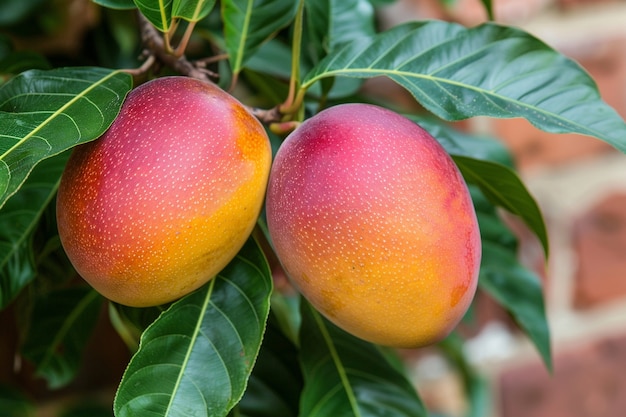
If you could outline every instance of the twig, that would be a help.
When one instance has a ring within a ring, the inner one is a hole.
[[[207,64],[220,59],[224,59],[225,55],[218,55],[200,60],[196,62],[189,61],[184,54],[177,56],[167,50],[163,38],[154,26],[140,13],[138,13],[138,20],[141,33],[142,42],[146,50],[146,61],[138,68],[126,71],[136,77],[146,74],[151,69],[157,66],[162,65],[168,66],[178,73],[184,75],[204,81],[208,83],[214,84],[212,77],[217,77],[217,75],[206,68]],[[282,123],[284,114],[280,110],[280,106],[276,106],[270,109],[262,109],[253,107],[245,106],[258,120],[267,125]],[[284,130],[288,130],[290,127],[285,126]]]
[[[265,124],[276,123],[282,121],[283,115],[280,111],[278,106],[268,109],[261,109],[259,108],[246,106],[247,109],[260,121]]]
[[[142,39],[144,46],[148,49],[150,54],[154,56],[158,61],[179,73],[208,82],[212,83],[211,77],[213,73],[205,69],[196,68],[183,54],[179,57],[171,54],[166,51],[164,42],[158,31],[154,27],[144,16],[139,13],[138,16]]]

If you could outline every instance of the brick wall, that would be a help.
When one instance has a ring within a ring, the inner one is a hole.
[[[545,270],[540,246],[522,226],[515,225],[522,242],[519,259],[527,266],[536,269],[545,280],[546,299],[551,329],[555,367],[553,375],[548,375],[533,347],[511,327],[508,317],[490,300],[479,300],[479,314],[485,325],[468,345],[467,353],[476,365],[489,379],[494,400],[492,417],[626,417],[626,157],[599,140],[575,135],[551,135],[538,130],[523,120],[475,119],[470,124],[470,128],[491,133],[501,138],[513,152],[523,178],[544,212],[551,243],[550,259]],[[596,81],[605,101],[626,118],[626,1],[596,0],[495,0],[496,20],[522,27],[580,63]],[[415,370],[421,394],[431,409],[455,416],[463,416],[463,406],[458,403],[458,379],[436,354],[429,352],[415,360]],[[458,0],[448,9],[443,9],[437,0],[402,0],[384,11],[385,18],[395,23],[403,20],[433,17],[473,25],[485,20],[484,10],[479,0]]]

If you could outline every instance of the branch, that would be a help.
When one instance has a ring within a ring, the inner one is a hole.
[[[223,56],[207,58],[194,63],[188,60],[184,54],[178,55],[168,52],[163,38],[156,28],[140,13],[138,13],[138,21],[143,45],[145,49],[146,60],[142,66],[136,69],[126,71],[136,77],[141,76],[145,74],[152,68],[159,65],[164,65],[171,68],[178,73],[184,75],[204,81],[208,83],[215,84],[211,78],[218,76],[206,68],[206,65],[214,59],[223,59]],[[284,114],[280,110],[280,105],[269,109],[263,109],[245,106],[256,118],[264,124],[269,125],[280,124],[279,130],[284,131],[292,129],[291,123],[284,127],[282,122]]]
[[[216,75],[209,70],[202,68],[198,68],[191,63],[184,55],[177,56],[167,52],[163,39],[155,27],[140,13],[138,14],[139,25],[143,44],[147,49],[150,55],[154,56],[156,60],[181,74],[208,82],[213,83],[211,77]]]

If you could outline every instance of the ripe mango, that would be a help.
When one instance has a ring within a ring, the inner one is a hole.
[[[59,235],[67,255],[79,274],[103,295],[118,303],[140,307],[159,305],[172,301],[200,287],[218,273],[237,253],[251,233],[262,207],[271,163],[271,149],[265,129],[237,100],[216,86],[186,77],[173,76],[152,80],[131,91],[112,125],[100,139],[75,147],[64,171],[57,196],[57,215]]]
[[[286,139],[278,151],[271,170],[266,203],[268,228],[278,257],[294,285],[312,305],[332,322],[355,336],[381,345],[409,348],[431,344],[445,337],[458,323],[468,308],[476,290],[481,254],[481,243],[477,219],[467,187],[455,164],[439,143],[416,123],[387,109],[365,104],[343,104],[325,110],[307,120]]]

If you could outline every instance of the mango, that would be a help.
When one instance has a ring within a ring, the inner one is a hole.
[[[100,139],[75,147],[65,169],[57,195],[57,221],[61,242],[76,271],[100,293],[111,300],[124,305],[139,307],[159,305],[178,299],[209,281],[236,255],[250,234],[262,209],[271,162],[271,148],[264,127],[239,101],[216,86],[185,76],[161,77],[141,85],[130,92],[113,124]]]
[[[468,189],[453,160],[429,133],[412,121],[390,110],[367,104],[353,103],[330,107],[307,120],[285,139],[277,153],[271,170],[266,200],[267,225],[276,253],[284,269],[294,285],[315,308],[333,323],[355,336],[380,345],[407,348],[419,347],[437,342],[450,333],[468,309],[476,290],[481,254],[481,241],[476,215]]]

